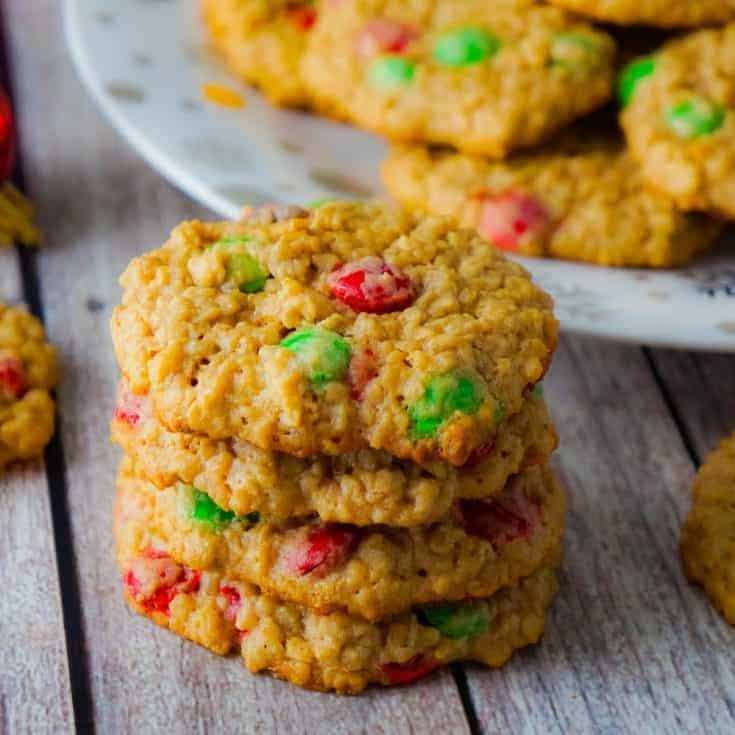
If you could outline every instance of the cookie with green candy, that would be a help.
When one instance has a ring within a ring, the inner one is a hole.
[[[490,597],[473,601],[414,609],[374,622],[341,611],[317,610],[272,596],[255,585],[230,577],[215,565],[194,568],[174,558],[156,534],[153,505],[140,496],[132,486],[123,484],[118,487],[115,517],[116,550],[126,600],[134,610],[162,626],[221,655],[237,651],[252,673],[269,671],[302,687],[356,694],[368,685],[402,685],[430,675],[434,670],[453,661],[474,660],[494,668],[503,665],[518,648],[537,642],[543,633],[546,612],[557,589],[556,570],[561,552],[557,544],[538,567],[515,586],[503,588]],[[312,561],[329,556],[320,545]]]
[[[133,260],[123,276],[123,302],[116,310],[111,325],[117,356],[132,394],[149,396],[152,414],[171,431],[200,434],[215,440],[241,439],[261,449],[308,457],[319,453],[334,456],[369,448],[417,462],[444,461],[459,467],[465,465],[477,448],[495,441],[501,411],[510,418],[522,410],[528,391],[544,377],[556,344],[557,326],[549,296],[533,284],[521,266],[506,260],[474,231],[461,229],[450,219],[418,217],[379,203],[328,202],[315,209],[266,207],[235,223],[184,223],[163,247]]]
[[[575,119],[605,104],[610,95],[613,81],[614,42],[607,34],[560,10],[524,0],[502,0],[493,4],[477,0],[421,0],[408,4],[394,0],[357,0],[347,3],[324,3],[300,67],[314,105],[323,112],[343,118],[394,140],[449,144],[465,151],[501,158],[516,149],[533,146]]]
[[[639,162],[649,183],[672,198],[678,208],[688,211],[701,211],[729,219],[735,219],[735,44],[735,23],[720,29],[703,30],[667,43],[654,56],[634,62],[623,73],[620,83],[622,109],[621,120],[631,152]]]
[[[459,604],[490,595],[502,588],[514,585],[533,572],[559,544],[564,525],[565,499],[563,491],[547,467],[529,468],[512,479],[500,495],[488,500],[461,501],[456,510],[433,524],[409,528],[395,528],[384,525],[358,527],[352,524],[328,523],[316,517],[295,518],[285,522],[262,517],[255,522],[228,513],[191,487],[181,484],[159,488],[136,476],[135,467],[125,458],[117,486],[131,492],[151,509],[150,532],[176,563],[189,567],[221,572],[231,580],[254,584],[270,595],[323,611],[339,610],[372,621],[427,605],[459,605],[457,613],[427,611],[428,621],[452,635],[468,634],[482,625]]]

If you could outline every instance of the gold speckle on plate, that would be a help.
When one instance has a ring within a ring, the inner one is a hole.
[[[717,325],[718,329],[725,332],[735,335],[735,321],[728,321],[726,322],[722,322]]]
[[[132,103],[140,103],[144,101],[146,96],[144,90],[140,87],[134,84],[123,82],[110,82],[105,87],[108,94],[121,102]]]

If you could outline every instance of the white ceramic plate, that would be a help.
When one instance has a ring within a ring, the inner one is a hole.
[[[379,139],[349,127],[299,113],[275,110],[255,92],[231,77],[207,51],[197,20],[196,0],[64,0],[65,22],[70,48],[82,79],[111,121],[148,162],[179,187],[225,217],[235,217],[244,204],[279,200],[303,203],[327,197],[364,196],[380,191],[378,167],[386,148]],[[558,315],[567,331],[653,345],[735,352],[735,233],[713,253],[685,270],[660,272],[601,268],[562,261],[523,259],[536,278],[556,299]],[[243,109],[226,109],[207,102],[202,95],[202,84],[223,84],[239,92],[247,100]]]

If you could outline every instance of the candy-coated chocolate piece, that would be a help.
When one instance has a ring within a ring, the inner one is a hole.
[[[641,81],[646,78],[651,76],[656,71],[656,60],[652,57],[645,57],[634,60],[627,65],[620,76],[618,84],[618,95],[622,105],[627,106],[635,93]]]
[[[490,501],[469,499],[461,500],[458,507],[466,532],[498,545],[509,543],[518,539],[526,539],[531,535],[540,513],[539,507],[526,498],[515,498],[513,502],[494,500]]]
[[[380,666],[381,671],[387,676],[390,684],[395,685],[409,683],[419,679],[427,675],[439,667],[439,664],[431,659],[420,654],[418,654],[405,663],[385,663]]]
[[[355,549],[359,540],[359,532],[357,528],[341,524],[322,524],[312,528],[303,536],[299,536],[294,546],[285,556],[287,568],[293,573],[303,576],[310,574],[316,577],[323,577],[344,563]]]
[[[346,264],[329,275],[329,285],[333,296],[356,311],[379,314],[391,312],[407,308],[413,302],[415,295],[411,280],[398,269],[377,257],[367,257]]]
[[[674,133],[682,139],[689,140],[714,133],[723,125],[726,113],[723,107],[701,96],[693,95],[669,107],[664,114],[665,122]]]
[[[434,436],[444,422],[451,418],[454,413],[459,412],[467,414],[473,414],[477,412],[483,402],[477,382],[473,378],[456,371],[436,376],[430,380],[421,399],[411,406],[409,413],[412,421],[413,434],[417,438],[422,438]]]
[[[226,511],[216,504],[209,495],[192,487],[189,490],[191,494],[190,500],[191,504],[189,514],[192,519],[201,523],[205,524],[214,530],[218,530],[236,520],[236,514],[231,511]]]
[[[436,628],[444,635],[450,638],[473,638],[485,632],[488,627],[488,621],[484,614],[471,605],[453,604],[440,604],[420,607],[420,615],[426,624]]]
[[[295,354],[307,373],[308,377],[315,386],[320,386],[332,381],[339,380],[346,374],[351,356],[351,349],[349,343],[338,334],[324,329],[315,328],[300,330],[291,334],[281,342],[281,346]]]
[[[4,355],[0,354],[0,399],[5,398],[12,401],[20,399],[28,389],[28,381],[22,361],[13,355],[6,354]]]
[[[500,39],[485,28],[467,27],[448,32],[441,36],[435,44],[433,53],[435,61],[444,66],[457,67],[472,65],[490,59],[500,50],[502,43]]]
[[[268,278],[268,273],[260,263],[246,251],[246,244],[250,238],[226,238],[213,244],[212,249],[225,254],[227,277],[237,283],[240,291],[250,294],[262,291]]]
[[[508,190],[496,196],[483,196],[479,216],[478,231],[498,248],[506,251],[517,252],[530,243],[545,237],[550,229],[551,217],[545,206],[535,197],[519,190]]]
[[[391,54],[402,54],[411,43],[418,38],[420,34],[418,30],[407,24],[394,21],[384,18],[380,18],[369,22],[358,35],[356,42],[356,47],[359,54],[364,57],[371,57],[378,53]]]
[[[388,55],[377,58],[371,65],[368,72],[369,79],[372,85],[382,90],[394,90],[410,84],[413,80],[416,72],[416,66],[414,62],[400,56]]]

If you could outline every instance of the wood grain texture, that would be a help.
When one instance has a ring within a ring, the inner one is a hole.
[[[687,441],[698,462],[702,462],[708,452],[715,448],[724,436],[735,431],[735,357],[731,355],[699,354],[668,350],[651,352],[651,359],[660,381]],[[732,299],[735,312],[735,299]]]
[[[547,636],[541,646],[521,656],[499,673],[470,669],[469,682],[483,732],[566,733],[726,733],[735,731],[733,696],[735,692],[735,633],[712,611],[701,592],[687,583],[680,569],[677,546],[694,468],[642,351],[588,340],[564,340],[547,383],[547,394],[563,442],[556,463],[570,492],[570,509],[562,589],[552,612]]]
[[[51,332],[60,346],[66,366],[60,401],[72,531],[81,598],[80,605],[92,699],[89,721],[80,721],[80,728],[94,725],[99,733],[217,732],[222,733],[349,733],[468,732],[462,704],[452,676],[446,671],[415,687],[389,692],[374,691],[358,699],[308,693],[265,676],[251,677],[237,660],[222,660],[129,613],[122,600],[119,575],[114,563],[110,525],[114,475],[119,453],[108,444],[108,426],[117,376],[108,334],[109,313],[119,295],[115,280],[131,257],[164,241],[169,229],[183,219],[205,214],[147,169],[101,119],[78,84],[66,58],[58,28],[49,32],[49,22],[57,23],[52,0],[14,0],[6,4],[19,87],[45,91],[23,101],[24,149],[29,190],[43,204],[41,219],[51,241],[40,263],[40,277]],[[59,109],[74,110],[74,115],[56,115]],[[44,37],[41,48],[33,39]]]
[[[38,461],[10,467],[0,478],[0,589],[2,593],[2,656],[0,668],[0,733],[63,733],[73,731],[73,710],[70,690],[63,618],[61,606],[47,481],[43,461]],[[9,303],[22,303],[22,295],[18,257],[14,249],[0,248],[0,300]]]

